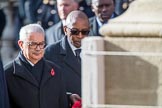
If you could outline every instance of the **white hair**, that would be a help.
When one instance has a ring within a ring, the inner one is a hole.
[[[19,39],[23,41],[25,41],[28,36],[30,36],[31,33],[35,32],[42,33],[44,36],[44,33],[45,35],[44,30],[41,26],[42,25],[36,24],[29,24],[25,26],[23,26],[20,30],[19,35]]]

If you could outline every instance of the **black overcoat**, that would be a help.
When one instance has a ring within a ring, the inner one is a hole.
[[[0,108],[9,108],[9,104],[7,90],[6,81],[4,72],[3,67],[1,60],[0,58]]]
[[[58,42],[48,46],[47,47],[45,50],[45,58],[52,61],[53,62],[57,63],[61,68],[63,71],[63,78],[64,76],[67,92],[69,92],[79,94],[81,97],[81,65],[82,64],[78,63],[77,59],[72,51],[72,49],[71,49],[67,40],[67,36],[66,36],[63,38]]]
[[[19,57],[18,56],[15,60],[6,66],[5,67],[6,78],[7,82],[8,88],[9,97],[11,105],[11,108],[67,108],[67,98],[64,83],[63,85],[62,75],[60,71],[59,72],[59,68],[52,63],[44,59],[43,58],[44,64],[44,69],[41,82],[40,85],[38,82],[33,76],[25,67]]]
[[[46,37],[45,37],[46,39],[46,43],[47,45],[52,44],[62,39],[65,35],[63,28],[63,25],[61,21],[59,21],[59,22],[52,26],[46,30]]]

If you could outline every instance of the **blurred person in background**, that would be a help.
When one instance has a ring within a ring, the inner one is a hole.
[[[4,18],[6,18],[2,8],[0,6],[0,22],[1,20],[0,29],[0,41],[2,36],[2,35],[4,28],[6,24],[6,19]]]
[[[79,10],[83,11],[89,18],[94,16],[95,15],[91,8],[91,0],[79,0]]]
[[[52,44],[55,42],[56,42],[63,38],[65,35],[63,28],[64,25],[65,27],[65,21],[67,17],[67,16],[71,11],[78,10],[79,6],[79,4],[78,0],[57,0],[57,7],[59,16],[61,20],[61,21],[54,25],[48,29],[46,31],[46,43],[47,45]]]
[[[16,16],[16,21],[15,19],[16,26],[15,24],[14,30],[15,34],[14,32],[16,38],[15,41],[15,45],[14,43],[16,50],[19,50],[19,45],[18,47],[17,42],[19,38],[19,31],[21,27],[27,24],[34,23],[39,23],[45,30],[47,29],[59,21],[61,19],[59,19],[56,7],[56,1],[54,0],[18,0],[18,8]]]
[[[0,55],[0,108],[9,108],[9,103],[7,89],[6,81],[4,72],[3,67],[3,65],[1,59],[1,52]],[[0,6],[0,22],[1,20],[0,29],[0,44],[1,44],[1,38],[6,22],[5,15],[2,8]],[[1,49],[1,45],[0,45],[0,49]]]
[[[95,16],[89,19],[90,21],[91,27],[89,35],[92,36],[101,36],[101,34],[99,32],[100,27],[104,24],[107,24],[109,19],[115,18],[118,15],[115,12],[115,0],[92,0],[92,10],[95,14]]]
[[[0,108],[9,108],[9,104],[8,95],[6,81],[5,74],[3,69],[3,65],[0,57]]]

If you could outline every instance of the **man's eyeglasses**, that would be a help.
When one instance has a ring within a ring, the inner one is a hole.
[[[89,30],[81,30],[81,31],[76,28],[71,28],[73,29],[68,28],[70,31],[72,36],[73,35],[79,35],[79,33],[82,33],[82,35],[88,35],[89,34]]]
[[[24,42],[27,43],[27,44],[30,48],[35,49],[39,46],[40,49],[44,49],[45,45],[45,44],[44,40],[43,42],[38,42],[40,43],[34,42]]]

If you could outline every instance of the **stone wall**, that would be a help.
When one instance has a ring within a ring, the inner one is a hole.
[[[83,40],[82,81],[82,88],[83,108],[105,108],[105,104],[109,108],[123,108],[136,108],[140,107],[151,108],[155,107],[162,108],[162,37],[162,0],[135,0],[130,6],[126,12],[120,16],[114,19],[110,20],[108,24],[104,25],[100,30],[100,34],[104,35],[104,38],[94,37],[90,37]],[[110,105],[117,105],[115,107]],[[124,105],[128,105],[127,107]]]

